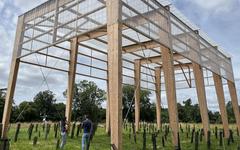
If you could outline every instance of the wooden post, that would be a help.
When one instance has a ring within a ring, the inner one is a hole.
[[[222,80],[221,76],[215,73],[213,73],[213,77],[215,85],[215,88],[216,92],[219,105],[221,116],[222,121],[224,130],[225,138],[229,138],[229,127],[227,113],[225,103],[224,92],[223,87]]]
[[[135,98],[135,128],[138,133],[139,130],[140,114],[140,99],[141,83],[141,61],[139,60],[135,60],[134,68],[135,82],[135,96],[134,94]]]
[[[203,72],[202,67],[198,64],[193,62],[193,72],[194,74],[196,87],[198,99],[200,110],[201,117],[203,125],[204,131],[204,136],[207,142],[207,136],[209,129],[209,123],[208,110],[207,106],[206,95],[204,81]]]
[[[69,70],[68,77],[68,82],[67,97],[66,110],[65,115],[67,119],[68,124],[70,125],[71,121],[72,109],[72,105],[74,93],[75,76],[76,72],[76,68],[78,52],[78,40],[77,38],[73,38],[71,41],[71,44],[70,49],[71,47],[70,54]]]
[[[121,18],[122,12],[122,1],[120,0],[108,0],[106,1],[107,7],[107,21],[108,55],[108,70],[109,92],[110,110],[111,116],[110,120],[111,124],[111,145],[112,149],[121,150],[122,150],[122,16]]]
[[[164,74],[165,83],[167,102],[168,100],[168,108],[169,114],[170,126],[172,130],[173,138],[173,142],[174,146],[179,147],[180,147],[178,139],[178,132],[179,128],[178,123],[178,114],[177,107],[176,92],[175,79],[173,61],[173,56],[172,51],[167,48],[163,48],[161,49],[162,55],[162,67]]]
[[[20,43],[21,43],[23,39],[24,17],[25,16],[21,16],[18,18],[18,22],[17,27],[15,40],[13,52],[10,71],[8,82],[8,85],[7,92],[6,96],[4,109],[2,121],[3,126],[2,129],[2,133],[1,138],[3,139],[7,139],[7,135],[9,123],[11,112],[13,100],[15,89],[17,78],[20,63],[20,59],[17,58],[21,55],[21,48]]]
[[[157,125],[158,131],[161,127],[161,69],[160,67],[156,67],[155,70],[155,81],[156,97],[156,111]]]
[[[110,107],[109,92],[109,83],[107,80],[107,101],[106,116],[106,133],[110,133]]]
[[[238,100],[237,96],[236,87],[234,82],[228,80],[227,82],[229,90],[232,103],[232,105],[235,117],[238,130],[239,132],[240,130],[240,122],[239,107]]]

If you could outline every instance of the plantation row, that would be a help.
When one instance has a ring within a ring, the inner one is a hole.
[[[19,124],[12,124],[9,129],[10,140],[7,146],[11,149],[17,150],[34,149],[32,150],[42,149],[47,150],[58,149],[61,137],[58,123],[45,124],[39,123],[24,124],[17,123]],[[203,130],[199,124],[194,125],[192,124],[181,124],[179,128],[180,133],[179,134],[181,149],[192,149],[198,150],[207,149],[231,149],[239,150],[240,148],[239,144],[240,140],[239,136],[239,132],[232,127],[230,131],[230,136],[228,139],[224,137],[224,133],[220,125],[211,126],[211,130],[208,134],[208,141],[205,140],[205,136]],[[133,123],[125,123],[123,126],[123,148],[127,150],[141,150],[174,149],[171,139],[172,137],[170,128],[168,124],[163,125],[161,129],[157,131],[156,124],[150,123],[141,123],[139,132],[136,132]],[[99,124],[95,124],[94,128],[95,134],[91,141],[90,150],[109,150],[111,146],[109,136],[105,133],[105,129],[103,125]],[[73,123],[68,133],[67,145],[66,145],[65,149],[81,149],[81,141],[82,131],[80,123]],[[3,149],[3,142],[2,141],[1,145]]]

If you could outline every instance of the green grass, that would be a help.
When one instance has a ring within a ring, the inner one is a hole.
[[[16,128],[16,124],[12,124],[9,131],[9,138],[11,139],[10,146],[10,150],[55,150],[56,148],[57,139],[54,138],[54,134],[53,125],[52,126],[47,140],[44,139],[44,133],[42,129],[42,125],[39,125],[38,129],[42,132],[39,138],[38,137],[38,142],[36,146],[33,146],[33,140],[28,140],[28,136],[27,131],[30,124],[21,124],[21,127],[18,140],[16,143],[13,141]],[[220,147],[219,144],[219,136],[217,140],[213,132],[215,126],[218,126],[219,130],[221,127],[221,125],[211,125],[211,149],[216,150],[237,150],[238,145],[240,141],[240,137],[237,137],[236,128],[232,124],[230,127],[234,132],[234,142],[228,146],[226,138],[224,141],[224,146]],[[91,145],[90,150],[110,150],[110,138],[105,132],[104,127],[99,127],[92,141]],[[129,135],[129,129],[125,130],[124,128],[123,133],[123,150],[141,150],[142,146],[143,136],[141,131],[137,135],[137,142],[135,145],[132,133],[130,138]],[[182,134],[180,131],[181,147],[184,150],[194,150],[194,143],[190,143],[191,137],[191,131],[188,139],[186,135],[185,124],[181,124],[184,131]],[[161,131],[157,138],[157,149],[166,150],[171,150],[175,148],[172,145],[171,136],[170,132],[165,143],[165,147],[162,147],[162,138],[163,134]],[[65,147],[66,150],[76,150],[81,149],[81,136],[77,137],[75,136],[73,139],[67,138],[67,143]],[[152,150],[152,140],[151,142],[152,135],[149,133],[147,133],[147,149]],[[203,136],[203,141],[199,143],[199,150],[207,149],[207,145]],[[34,130],[33,131],[32,138],[40,134]],[[201,125],[196,123],[196,129],[200,129]],[[60,138],[59,133],[57,138]],[[193,127],[193,125],[190,126]]]

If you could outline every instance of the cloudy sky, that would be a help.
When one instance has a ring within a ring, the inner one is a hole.
[[[205,32],[228,53],[233,57],[233,67],[236,79],[240,80],[240,28],[240,0],[172,0],[172,3],[188,18],[198,26]],[[7,87],[7,82],[11,58],[12,49],[14,38],[17,19],[17,16],[45,1],[46,0],[0,0],[0,88]],[[15,95],[15,101],[17,104],[25,100],[30,101],[36,93],[37,91],[47,89],[47,85],[43,83],[40,70],[37,68],[21,65],[18,79],[17,88]],[[57,72],[47,70],[43,70],[47,76],[49,83],[49,87],[56,95],[59,102],[64,100],[62,93],[66,87],[66,74],[60,74]],[[209,109],[218,110],[218,107],[214,88],[206,88],[207,92]],[[195,104],[197,102],[195,89],[178,91],[178,100],[179,102],[188,98],[192,98]],[[163,92],[163,106],[166,106],[165,94]],[[229,100],[228,90],[225,87],[226,95],[226,100]],[[103,88],[105,87],[104,83],[97,83]],[[240,86],[237,85],[238,91],[238,95],[240,95]],[[82,80],[82,77],[78,77],[77,80]]]

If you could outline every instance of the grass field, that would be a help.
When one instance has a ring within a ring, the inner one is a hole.
[[[21,128],[19,134],[17,143],[13,141],[16,128],[16,124],[12,124],[9,131],[9,138],[11,139],[10,146],[10,150],[55,150],[56,148],[57,139],[54,138],[54,133],[53,124],[51,127],[47,140],[45,138],[44,132],[41,125],[39,123],[38,132],[35,132],[35,129],[33,129],[32,136],[31,140],[28,139],[28,130],[29,124],[21,124]],[[211,125],[211,149],[216,150],[237,150],[240,139],[237,135],[236,128],[235,126],[231,125],[231,129],[233,130],[234,142],[229,145],[227,143],[226,138],[223,143],[223,146],[219,146],[219,141],[220,137],[216,138],[214,132],[215,126],[218,126],[218,129],[220,129],[222,125]],[[98,127],[97,131],[92,141],[91,145],[90,150],[110,150],[110,137],[106,134],[103,126],[100,127]],[[133,134],[130,134],[130,127],[124,129],[123,140],[123,150],[141,150],[143,143],[143,131],[137,133],[137,143],[134,142]],[[182,124],[183,133],[180,131],[181,148],[184,150],[193,150],[195,144],[190,142],[191,140],[191,131],[187,139],[187,134],[186,125]],[[165,147],[162,146],[162,139],[164,132],[160,132],[156,138],[157,142],[157,149],[166,150],[171,150],[175,148],[172,146],[171,137],[171,130],[165,142]],[[74,136],[72,140],[69,134],[65,148],[67,150],[80,150],[81,144],[81,134],[79,134],[79,137]],[[152,142],[152,134],[147,130],[147,134],[146,145],[147,149],[153,149]],[[199,142],[199,150],[207,149],[207,143],[205,142],[203,136],[203,140]],[[33,139],[35,136],[38,137],[37,145],[33,146]],[[195,126],[197,130],[201,128],[201,125],[197,124]],[[193,126],[191,123],[191,129]],[[58,138],[60,139],[59,133]],[[38,135],[40,131],[40,136]]]

